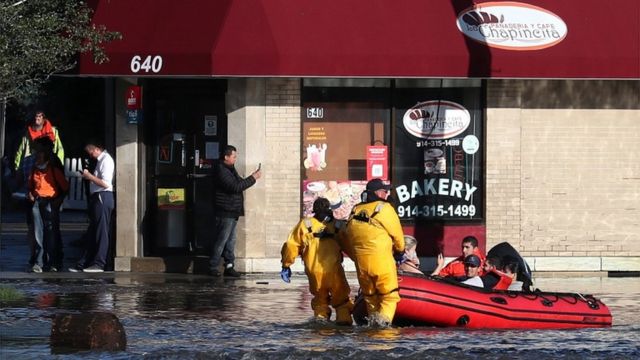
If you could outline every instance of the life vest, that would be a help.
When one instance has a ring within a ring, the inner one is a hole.
[[[370,224],[370,225],[375,226],[379,228],[385,228],[374,218],[382,209],[384,205],[384,201],[378,201],[374,210],[370,216],[365,209],[356,214],[355,211],[355,206],[347,221],[347,225],[352,221],[358,221]]]
[[[31,125],[27,127],[27,134],[30,141],[34,141],[38,138],[45,136],[49,138],[54,144],[58,135],[56,128],[52,126],[51,122],[47,119],[44,119],[43,127],[39,130],[33,129]]]
[[[507,290],[511,284],[513,280],[513,279],[506,274],[500,271],[493,269],[492,272],[498,276],[499,276],[499,280],[497,284],[492,288],[495,290]]]
[[[313,232],[312,222],[310,218],[304,218],[304,225],[307,229],[307,233],[305,236],[303,243],[303,253],[308,246],[309,242],[317,238],[317,239],[321,240],[325,238],[334,238],[336,234],[326,231],[326,222],[322,221],[323,226],[319,232]]]

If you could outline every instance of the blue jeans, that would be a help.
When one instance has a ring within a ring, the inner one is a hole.
[[[44,266],[43,259],[43,224],[39,208],[35,202],[33,203],[25,200],[24,203],[27,226],[27,235],[31,252],[29,263],[32,266],[36,264],[42,267]]]
[[[42,255],[43,267],[46,271],[52,267],[59,267],[61,249],[58,249],[57,242],[60,236],[59,211],[59,200],[51,198],[37,198],[33,207],[39,208],[33,211],[34,219],[37,215],[36,211],[39,211],[42,227],[42,241],[41,246],[42,254],[37,256],[38,260]],[[34,228],[34,234],[38,234],[37,224]],[[36,242],[38,240],[37,235],[35,235]],[[38,223],[34,220],[34,225]]]
[[[211,247],[210,268],[211,272],[217,270],[222,257],[224,260],[225,267],[229,264],[234,265],[235,256],[234,254],[236,239],[236,232],[237,218],[214,217],[214,233],[213,242]]]

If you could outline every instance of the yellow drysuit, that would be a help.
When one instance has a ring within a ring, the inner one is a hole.
[[[281,252],[282,258],[282,267],[289,267],[294,263],[296,256],[301,255],[305,266],[305,271],[309,281],[309,291],[314,295],[311,304],[315,316],[329,319],[331,312],[329,304],[336,309],[336,324],[352,324],[351,311],[354,303],[349,299],[350,289],[346,279],[342,263],[343,258],[340,247],[336,238],[336,229],[333,220],[325,224],[314,218],[305,218],[291,232],[288,239],[283,245]]]
[[[376,314],[389,324],[393,319],[397,304],[400,300],[398,289],[397,269],[393,255],[394,251],[399,253],[404,251],[404,236],[398,215],[392,205],[382,200],[356,205],[353,210],[353,214],[346,227],[344,238],[346,252],[350,255],[355,262],[360,288],[365,298],[368,313],[371,317]]]

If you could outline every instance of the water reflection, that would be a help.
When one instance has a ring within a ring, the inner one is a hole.
[[[442,357],[503,358],[519,357],[535,359],[553,357],[639,358],[640,284],[637,278],[606,278],[538,279],[536,286],[549,291],[564,291],[568,289],[595,295],[608,305],[614,315],[614,326],[608,329],[554,330],[481,330],[443,329],[420,327],[377,329],[362,327],[341,327],[311,321],[312,313],[306,281],[296,278],[292,284],[286,284],[267,276],[228,281],[203,277],[170,277],[162,276],[141,278],[134,277],[72,279],[0,281],[23,292],[26,300],[14,306],[3,306],[0,310],[0,321],[3,358],[44,357],[51,356],[48,344],[52,318],[57,312],[108,311],[117,315],[125,327],[129,344],[126,354],[83,353],[82,357],[121,358],[149,356],[165,358],[204,357],[239,358],[357,358],[367,359],[390,356],[424,358]]]

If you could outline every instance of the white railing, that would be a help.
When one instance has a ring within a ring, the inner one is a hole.
[[[69,182],[70,187],[67,195],[64,201],[63,206],[64,209],[76,209],[87,210],[87,203],[85,185],[79,172],[83,170],[83,158],[77,158],[71,159],[66,157],[64,162],[65,176]]]

